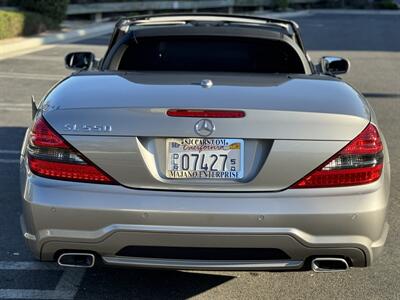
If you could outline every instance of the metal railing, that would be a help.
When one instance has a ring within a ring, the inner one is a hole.
[[[145,13],[153,13],[167,11],[191,11],[195,12],[199,10],[225,10],[230,13],[234,12],[235,9],[240,9],[247,8],[255,10],[271,9],[276,1],[272,0],[190,0],[138,0],[135,1],[90,3],[82,4],[68,4],[67,16],[84,15],[91,15],[97,21],[101,21],[103,14],[109,14],[122,13],[126,14]],[[327,2],[327,0],[288,0],[289,4],[304,5]],[[11,3],[6,0],[0,0],[0,9],[17,10],[17,7],[7,6]],[[330,0],[334,2],[339,0]]]

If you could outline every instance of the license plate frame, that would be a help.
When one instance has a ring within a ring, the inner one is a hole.
[[[244,140],[235,138],[166,138],[166,170],[165,174],[168,179],[180,179],[225,180],[238,180],[243,178],[244,174]],[[198,155],[197,162],[195,156]]]

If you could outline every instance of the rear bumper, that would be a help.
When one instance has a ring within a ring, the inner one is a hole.
[[[106,264],[121,266],[150,267],[182,269],[217,269],[222,270],[267,269],[300,269],[307,259],[313,256],[326,256],[347,257],[354,267],[369,266],[382,251],[388,232],[388,225],[385,220],[389,193],[389,180],[385,180],[385,173],[379,181],[365,186],[329,189],[297,190],[288,190],[277,193],[214,193],[170,192],[130,189],[123,187],[58,181],[43,178],[30,174],[22,174],[23,210],[21,225],[26,241],[36,257],[42,260],[54,260],[59,251],[72,250],[91,251],[101,256]],[[126,246],[233,248],[275,248],[283,251],[290,258],[271,260],[203,260],[121,256],[116,254]]]

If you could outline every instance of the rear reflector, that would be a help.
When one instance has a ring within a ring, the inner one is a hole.
[[[375,125],[369,124],[361,133],[344,148],[322,165],[292,186],[291,188],[316,188],[333,187],[350,186],[371,183],[379,179],[381,175],[383,167],[383,145]]]
[[[241,118],[245,117],[245,112],[243,111],[227,110],[199,110],[179,109],[170,109],[167,111],[167,115],[173,117],[196,117],[217,118]]]
[[[35,121],[30,134],[28,150],[28,161],[31,172],[39,176],[63,180],[84,182],[114,184],[115,181],[92,163],[88,161],[85,157],[71,146],[57,133],[50,126],[42,116]]]

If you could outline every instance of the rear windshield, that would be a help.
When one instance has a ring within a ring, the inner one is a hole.
[[[125,71],[141,70],[156,71],[200,71],[223,72],[278,73],[299,73],[303,74],[305,72],[303,64],[300,58],[294,49],[288,44],[281,41],[261,39],[243,38],[199,37],[160,37],[156,38],[142,38],[131,43],[122,55],[118,69]]]

